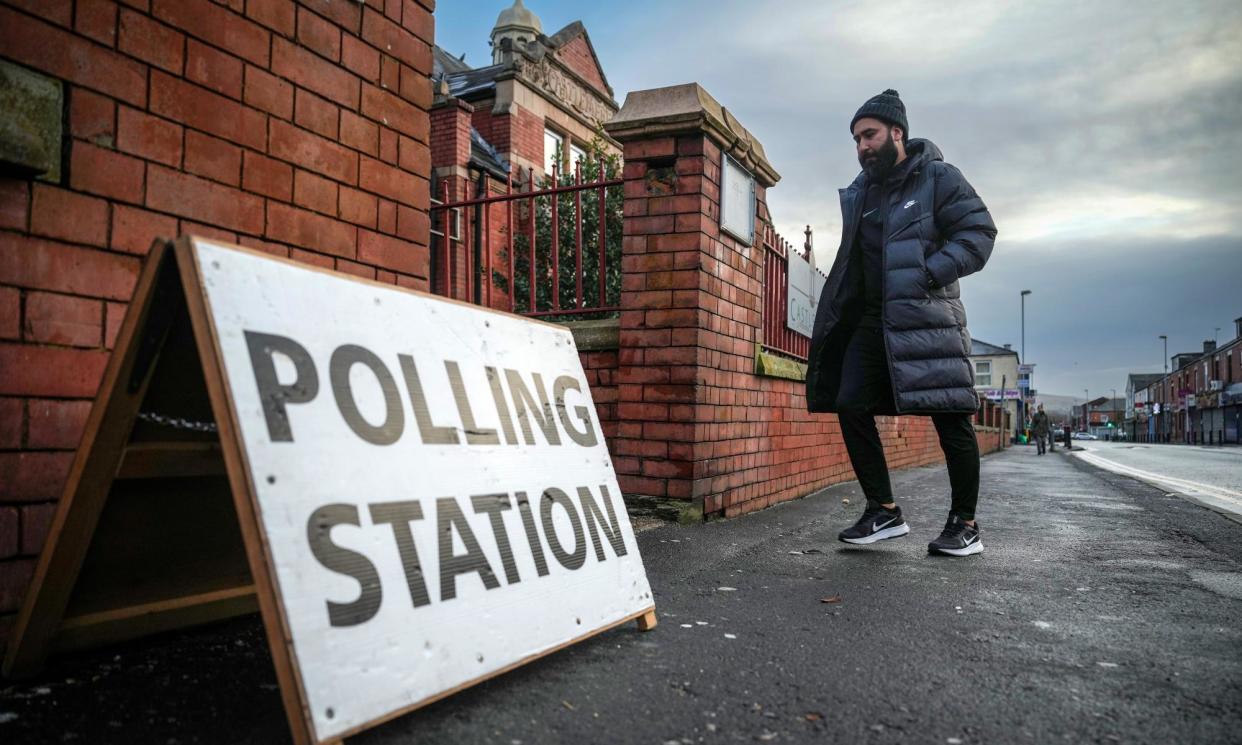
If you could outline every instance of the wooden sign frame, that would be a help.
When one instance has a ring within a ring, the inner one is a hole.
[[[317,739],[283,603],[275,585],[272,553],[258,516],[258,501],[221,362],[219,341],[202,287],[193,238],[183,237],[174,242],[157,240],[150,249],[93,405],[40,559],[13,631],[4,661],[4,675],[16,678],[37,673],[48,654],[102,645],[259,611],[262,616],[288,722],[296,744],[333,743],[624,623],[637,620],[640,631],[656,626],[654,605],[614,623],[384,715],[336,736]],[[419,295],[424,294],[264,255],[268,258],[351,281]],[[151,404],[176,415],[153,421],[139,414]],[[242,252],[261,255],[239,246],[228,246]]]

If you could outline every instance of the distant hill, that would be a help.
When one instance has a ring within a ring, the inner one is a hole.
[[[1081,405],[1084,399],[1079,397],[1062,395],[1039,393],[1036,398],[1036,403],[1043,403],[1045,411],[1053,421],[1058,423],[1071,417],[1073,405]]]

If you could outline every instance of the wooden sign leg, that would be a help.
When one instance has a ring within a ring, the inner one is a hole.
[[[658,622],[656,614],[654,609],[648,611],[642,616],[637,619],[637,623],[639,631],[650,631],[656,628]]]

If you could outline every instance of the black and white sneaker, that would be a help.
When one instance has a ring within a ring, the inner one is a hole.
[[[882,540],[900,537],[909,534],[909,527],[903,519],[900,506],[896,506],[892,511],[879,506],[869,506],[855,525],[840,532],[838,537],[840,541],[852,544],[871,544]]]
[[[961,557],[981,553],[983,549],[979,527],[977,523],[973,526],[969,525],[961,520],[955,515],[951,515],[947,521],[941,535],[935,540],[928,544],[928,551],[932,554],[942,554]]]

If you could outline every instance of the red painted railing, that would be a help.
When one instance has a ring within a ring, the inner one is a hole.
[[[491,194],[490,178],[484,173],[478,190],[485,196],[450,202],[447,181],[443,185],[443,198],[430,205],[432,232],[437,238],[433,291],[443,295],[530,316],[568,316],[618,311],[619,283],[609,287],[609,272],[618,273],[620,265],[619,224],[611,241],[609,233],[608,189],[623,186],[623,180],[606,178],[604,160],[599,161],[599,179],[584,182],[580,162],[576,163],[573,183],[536,189],[533,169],[518,170],[518,191],[510,172],[502,194]],[[585,226],[583,194],[594,194],[594,224]],[[586,292],[584,262],[591,262],[596,287]],[[549,214],[548,235],[537,234],[540,213]],[[572,228],[562,230],[562,209],[572,209]],[[574,272],[570,290],[561,285],[570,283],[562,274],[566,270]],[[562,253],[572,257],[572,268],[562,266]],[[561,183],[555,167],[548,184]],[[591,246],[584,239],[584,229],[591,238]],[[493,231],[493,219],[501,221]]]
[[[795,250],[792,244],[777,234],[770,224],[764,224],[763,245],[765,253],[764,271],[763,322],[763,347],[768,351],[805,361],[809,352],[810,338],[787,327],[788,299],[788,263]],[[810,246],[810,231],[808,226],[806,247]]]

